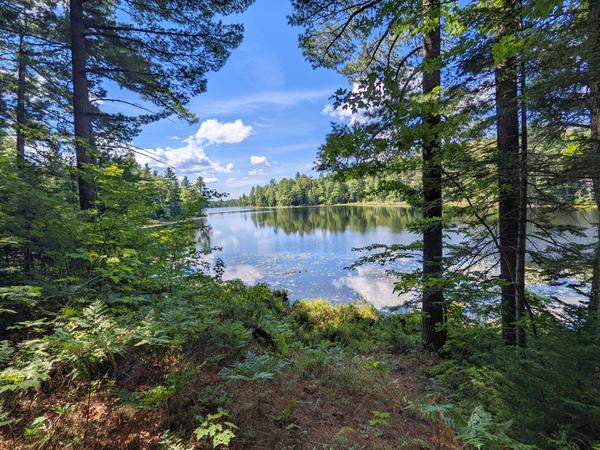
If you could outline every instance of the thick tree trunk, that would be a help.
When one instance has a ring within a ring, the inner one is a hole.
[[[595,200],[600,211],[600,0],[589,0],[589,44],[588,49],[590,53],[589,59],[590,93],[590,110],[591,148],[588,166],[593,169],[591,174]],[[600,322],[600,222],[597,226],[597,239],[594,259],[591,297],[589,305],[589,314],[590,320]]]
[[[500,277],[503,282],[501,293],[502,325],[502,335],[506,344],[515,345],[517,341],[517,333],[515,323],[517,319],[516,296],[516,267],[519,230],[519,198],[520,194],[519,167],[519,119],[516,57],[511,57],[497,63],[495,69],[495,79],[497,134],[497,163],[499,194],[499,229],[500,253]],[[504,36],[517,34],[517,9],[514,0],[503,0],[503,19],[498,28],[498,41]]]
[[[21,32],[19,39],[16,95],[17,99],[15,111],[16,121],[15,132],[17,156],[17,167],[22,177],[26,174],[25,169],[25,130],[27,125],[26,110],[26,102],[27,88],[26,84],[27,56],[25,48],[25,40],[24,33]],[[27,240],[22,250],[23,256],[23,269],[25,273],[30,273],[33,268],[33,258],[31,236],[31,216],[29,204],[30,200],[26,190],[21,202],[22,211],[27,223],[26,229],[27,235]]]
[[[443,270],[442,257],[443,243],[442,230],[442,177],[439,133],[437,129],[441,120],[438,113],[429,113],[423,118],[429,129],[427,137],[423,141],[423,216],[424,220],[423,241],[423,273],[424,283],[422,295],[422,340],[425,347],[431,350],[440,350],[446,342],[445,313],[445,307],[443,291],[440,285]],[[439,69],[432,70],[427,68],[430,64],[439,58],[441,50],[440,15],[440,9],[439,0],[423,0],[423,10],[425,21],[436,25],[423,34],[423,59],[426,69],[423,74],[423,94],[430,94],[441,86],[441,74]]]
[[[18,63],[17,86],[16,122],[16,145],[18,164],[21,166],[25,158],[25,144],[24,129],[26,125],[26,115],[25,111],[26,93],[26,67],[27,65],[24,38],[23,34],[19,38]]]
[[[88,209],[93,206],[95,197],[95,190],[86,167],[95,161],[91,154],[92,146],[92,136],[91,119],[89,113],[89,92],[86,68],[87,58],[83,9],[83,0],[70,0],[70,32],[72,59],[73,105],[76,158],[78,172],[79,196],[81,209]]]
[[[525,304],[526,286],[525,281],[526,259],[527,222],[528,202],[528,140],[527,117],[527,109],[525,95],[526,79],[525,64],[521,62],[519,70],[519,79],[521,99],[520,104],[520,122],[521,128],[520,132],[521,140],[519,160],[519,179],[520,183],[519,196],[519,221],[518,238],[516,256],[516,270],[515,279],[516,283],[515,298],[515,311],[517,323],[519,323],[516,328],[516,344],[522,347],[526,347],[526,335],[524,327],[520,324],[524,316],[525,310]]]

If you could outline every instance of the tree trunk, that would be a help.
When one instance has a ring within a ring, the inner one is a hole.
[[[519,179],[520,183],[519,196],[519,219],[518,240],[517,245],[515,279],[516,283],[515,298],[515,311],[517,323],[519,323],[516,328],[516,344],[521,347],[526,347],[526,335],[524,327],[520,324],[524,316],[525,310],[525,301],[526,289],[525,280],[526,260],[527,217],[528,207],[528,140],[527,117],[527,109],[525,95],[526,79],[525,64],[523,61],[520,65],[519,75],[520,91],[521,97],[520,106],[521,142],[519,160]]]
[[[15,111],[16,121],[15,131],[17,156],[17,167],[22,177],[26,177],[25,164],[25,131],[27,126],[26,109],[26,102],[27,88],[26,84],[27,56],[25,48],[25,34],[22,30],[19,36],[17,82],[16,95],[17,99]],[[26,190],[23,197],[19,203],[27,223],[26,230],[27,240],[22,249],[23,255],[23,269],[26,274],[30,273],[33,268],[33,261],[31,227],[31,217],[29,191]]]
[[[496,62],[495,73],[496,112],[497,128],[497,164],[499,191],[499,230],[500,252],[500,277],[503,282],[501,290],[502,330],[503,339],[506,344],[515,345],[517,341],[517,335],[515,323],[517,319],[516,296],[516,266],[519,231],[519,199],[520,195],[519,168],[519,120],[516,57],[510,57]],[[517,10],[514,0],[503,0],[503,19],[499,25],[497,36],[498,42],[502,37],[517,34]]]
[[[436,351],[442,348],[446,340],[445,318],[446,314],[443,292],[441,286],[443,266],[442,261],[443,240],[442,233],[442,178],[439,131],[438,130],[441,119],[437,112],[429,112],[423,119],[428,127],[427,135],[423,140],[423,216],[424,220],[423,239],[423,268],[422,317],[422,340],[425,347]],[[423,35],[422,49],[424,66],[423,77],[423,94],[430,94],[441,86],[441,74],[439,69],[431,70],[431,64],[439,60],[441,49],[440,14],[439,0],[422,0],[424,20],[428,25]]]
[[[89,92],[86,68],[87,58],[83,9],[83,0],[70,0],[70,32],[72,60],[73,104],[74,126],[76,157],[78,172],[79,196],[81,209],[89,209],[94,205],[95,191],[87,166],[94,163],[94,159],[91,154],[92,148],[92,139],[91,119],[88,111],[89,105]]]
[[[22,33],[19,37],[18,62],[17,89],[16,120],[16,145],[18,166],[21,166],[25,158],[25,142],[24,131],[26,124],[25,101],[26,103],[26,67],[27,65],[25,47],[24,36]]]
[[[590,157],[587,165],[592,169],[591,177],[596,205],[600,211],[600,72],[600,0],[589,0],[589,44],[588,49],[590,53],[589,60],[590,118],[591,140]],[[600,222],[597,226],[597,239],[594,259],[591,297],[589,305],[589,317],[591,321],[600,321]]]

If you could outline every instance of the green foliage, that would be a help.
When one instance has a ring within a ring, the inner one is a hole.
[[[283,422],[288,424],[292,422],[293,418],[294,411],[298,403],[297,399],[293,398],[290,402],[284,409],[281,415],[278,419],[279,420]]]
[[[46,343],[38,341],[30,341],[22,345],[22,351],[17,353],[12,365],[9,366],[0,372],[0,394],[15,392],[17,393],[40,387],[42,383],[47,380],[54,363],[47,349]]]
[[[245,355],[244,360],[235,364],[230,368],[225,368],[220,371],[221,377],[227,381],[236,381],[259,382],[273,379],[276,375],[280,374],[289,363],[286,359],[275,361],[268,355],[256,355],[253,351],[248,351]]]
[[[368,422],[370,426],[377,427],[384,426],[388,424],[388,420],[387,420],[390,416],[389,412],[378,411],[376,410],[372,410],[371,413],[374,417],[368,421],[370,422]]]
[[[379,316],[375,309],[369,304],[345,304],[333,305],[329,302],[322,300],[303,300],[295,303],[292,309],[292,315],[298,322],[303,323],[316,328],[330,326],[334,327],[350,323],[356,321],[374,322],[379,320]]]
[[[162,404],[167,400],[173,396],[174,392],[173,388],[168,387],[161,385],[152,388],[141,390],[137,392],[138,401],[146,408],[155,407]]]
[[[109,313],[108,307],[99,301],[95,301],[82,309],[80,314],[68,312],[56,325],[53,333],[48,339],[51,347],[58,350],[58,361],[69,363],[73,368],[71,373],[73,377],[84,375],[89,375],[89,371],[97,364],[107,361],[114,363],[115,356],[123,353],[129,344],[132,330],[118,325],[116,321]]]
[[[600,355],[600,351],[595,334],[583,329],[567,329],[553,320],[544,323],[541,319],[539,337],[531,338],[528,349],[507,349],[491,336],[491,330],[484,328],[454,329],[453,337],[447,345],[448,358],[431,371],[435,378],[434,390],[453,406],[447,413],[462,436],[485,449],[492,445],[500,449],[507,438],[545,448],[564,448],[570,446],[589,448],[600,439],[595,424],[600,418],[600,384],[590,375]],[[484,441],[495,436],[496,441]]]
[[[0,304],[5,305],[17,304],[31,307],[36,298],[40,296],[42,290],[38,287],[32,286],[9,286],[0,288]],[[17,314],[16,310],[5,307],[0,307],[0,314],[6,313],[13,314]]]
[[[333,305],[327,301],[319,300],[303,300],[295,303],[292,308],[291,316],[299,325],[304,335],[303,339],[311,343],[317,343],[324,340],[341,343],[348,346],[356,345],[361,346],[369,342],[369,336],[374,324],[381,320],[378,312],[370,305],[365,303]]]
[[[368,361],[367,366],[383,374],[384,375],[389,375],[390,371],[390,369],[384,366],[384,364],[380,361]]]
[[[301,348],[294,356],[294,369],[307,378],[320,378],[330,373],[331,367],[342,364],[344,359],[344,349],[326,341],[321,341],[318,345]]]
[[[49,431],[48,417],[44,416],[38,416],[33,420],[31,424],[24,429],[24,436],[31,441],[34,448],[43,448],[50,438]]]
[[[14,347],[13,347],[9,341],[5,340],[0,341],[0,369],[4,369],[10,361],[15,351]]]
[[[161,435],[160,442],[161,448],[165,450],[190,450],[190,447],[187,446],[182,439],[175,434],[169,431],[167,431]]]
[[[470,448],[481,449],[490,449],[533,450],[535,446],[525,445],[520,443],[512,439],[506,434],[512,424],[512,420],[502,423],[494,423],[492,416],[481,407],[476,407],[469,418],[466,427],[458,433],[459,439]]]
[[[202,179],[180,181],[170,167],[161,175],[136,164],[131,143],[143,124],[171,115],[191,122],[196,118],[185,108],[191,97],[206,90],[206,73],[221,68],[241,39],[242,27],[219,19],[246,9],[252,0],[127,2],[109,0],[76,2],[83,5],[88,95],[84,100],[92,121],[93,161],[84,171],[94,187],[93,208],[79,210],[77,178],[82,175],[73,161],[71,50],[68,11],[50,0],[0,0],[0,289],[0,425],[40,448],[65,444],[51,441],[55,421],[69,415],[86,421],[82,446],[86,446],[91,397],[101,390],[109,398],[117,392],[142,412],[155,411],[169,428],[190,434],[193,416],[223,407],[236,385],[208,378],[218,372],[225,382],[250,382],[258,405],[260,389],[292,363],[305,382],[327,385],[350,397],[386,392],[394,366],[391,355],[418,353],[422,318],[413,313],[382,315],[366,304],[334,306],[324,301],[299,301],[293,307],[266,286],[245,287],[239,282],[223,282],[223,264],[216,263],[216,277],[206,276],[196,235],[207,233],[200,218],[211,199],[220,198]],[[422,3],[391,0],[368,2],[295,0],[289,22],[305,27],[299,40],[310,63],[336,69],[354,85],[335,94],[331,112],[352,114],[352,122],[335,124],[319,152],[318,169],[334,173],[316,178],[299,175],[252,188],[248,196],[224,204],[283,206],[402,201],[421,207],[424,143],[435,139],[435,159],[443,168],[444,227],[466,240],[459,245],[447,236],[446,276],[423,283],[420,272],[401,275],[397,290],[438,287],[444,290],[450,338],[429,376],[432,402],[420,407],[422,413],[445,421],[468,448],[513,449],[541,448],[598,449],[600,438],[599,344],[597,326],[598,295],[592,295],[588,310],[528,293],[538,333],[529,333],[526,349],[501,346],[498,300],[500,284],[493,273],[498,197],[511,190],[497,183],[502,160],[498,156],[494,120],[503,103],[491,101],[493,74],[501,75],[505,65],[524,77],[525,86],[511,99],[536,126],[528,128],[530,155],[524,180],[530,198],[527,275],[562,284],[585,296],[589,284],[598,292],[598,237],[569,223],[554,224],[550,212],[575,213],[570,206],[598,203],[598,93],[597,4],[548,0],[441,3],[438,15],[427,14]],[[296,219],[303,209],[261,211],[251,220],[287,233],[306,233],[318,229],[341,231],[381,224],[376,217],[349,210],[332,219],[325,208],[314,208],[300,228]],[[158,111],[133,118],[104,109],[106,81],[134,96],[158,107]],[[236,427],[221,408],[193,431],[197,440],[215,447],[229,446]],[[359,263],[388,263],[422,254],[422,242],[371,246]],[[416,211],[384,209],[384,225],[417,233],[436,225],[437,219],[420,220]],[[443,57],[421,58],[422,35],[442,24]],[[83,397],[88,399],[84,416],[75,406],[43,406],[52,396]],[[423,95],[419,80],[443,68],[444,84]],[[167,448],[186,450],[186,441],[167,431],[160,442]],[[390,413],[373,410],[369,427],[385,427]],[[279,419],[290,424],[297,402],[292,398]],[[26,159],[17,154],[13,136],[26,138]],[[18,103],[24,101],[25,118],[19,118]],[[405,445],[425,446],[416,438]]]
[[[212,448],[216,448],[220,446],[227,447],[235,436],[234,430],[238,428],[235,424],[228,420],[229,415],[228,411],[220,408],[217,413],[209,414],[199,427],[194,430],[194,434],[198,440],[208,439],[211,442]]]
[[[273,179],[267,186],[253,186],[248,194],[243,194],[239,199],[221,200],[212,203],[216,206],[251,206],[264,207],[314,205],[329,205],[366,202],[385,203],[400,202],[406,200],[406,196],[391,192],[387,187],[391,184],[402,183],[416,187],[416,172],[411,171],[400,180],[391,175],[386,177],[374,176],[367,176],[355,179],[351,178],[346,180],[329,177],[312,178],[305,175],[298,174],[293,178],[284,178],[277,182]]]

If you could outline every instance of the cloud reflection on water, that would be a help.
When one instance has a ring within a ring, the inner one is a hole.
[[[339,289],[344,287],[348,287],[359,295],[359,297],[370,303],[378,309],[381,309],[385,307],[402,305],[411,299],[411,294],[399,294],[394,291],[394,281],[375,267],[363,266],[356,269],[355,273],[337,279],[333,281],[333,285]]]
[[[248,285],[253,285],[260,279],[264,277],[263,273],[257,268],[253,266],[246,264],[237,265],[228,267],[226,265],[225,271],[223,275],[223,280],[227,281],[237,279]]]

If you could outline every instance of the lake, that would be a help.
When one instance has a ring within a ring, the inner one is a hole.
[[[312,207],[258,209],[246,208],[211,208],[207,210],[207,223],[210,227],[209,242],[211,246],[223,248],[210,256],[211,260],[222,259],[225,264],[224,279],[241,279],[245,284],[266,283],[274,289],[287,289],[290,300],[324,298],[336,303],[348,303],[363,299],[371,303],[379,309],[404,303],[412,294],[394,294],[394,278],[386,274],[387,267],[371,264],[351,270],[346,269],[362,254],[352,250],[375,243],[386,244],[408,244],[420,237],[406,229],[407,225],[416,218],[414,210],[398,207],[343,206],[320,206]],[[420,261],[406,258],[397,262],[394,269],[408,272],[420,266]],[[585,224],[598,219],[595,211],[582,213],[580,220]],[[552,287],[553,291],[565,298],[574,295],[570,290]],[[533,288],[541,293],[548,293],[549,286],[539,285]]]

